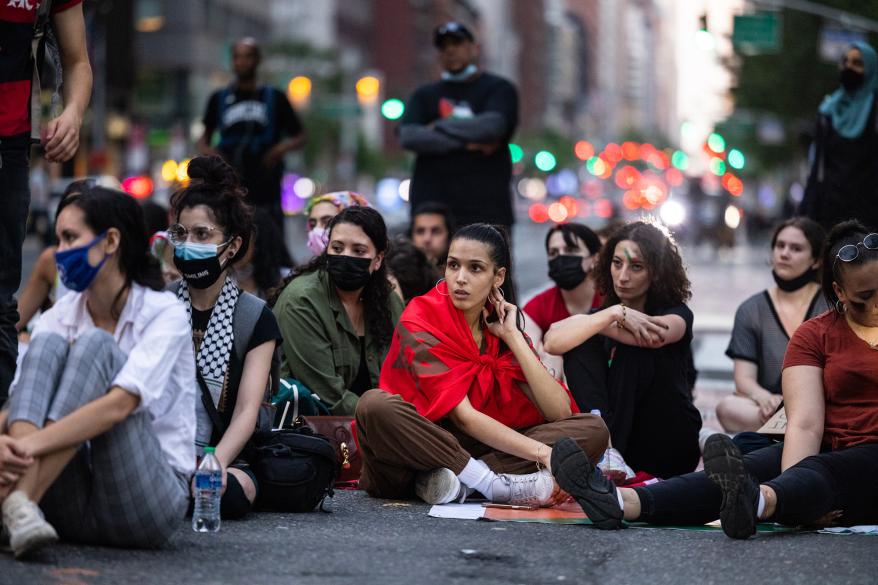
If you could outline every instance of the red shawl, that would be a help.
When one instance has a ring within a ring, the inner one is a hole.
[[[510,349],[500,353],[501,339],[484,330],[485,352],[481,355],[462,312],[454,307],[443,282],[426,294],[411,301],[404,311],[396,328],[388,354],[381,369],[380,388],[398,395],[415,406],[421,415],[434,422],[444,417],[467,396],[475,409],[514,429],[529,427],[547,422],[539,410],[520,388],[528,384],[520,366]],[[579,412],[573,399],[566,389],[573,412]]]

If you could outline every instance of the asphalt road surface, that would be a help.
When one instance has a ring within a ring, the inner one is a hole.
[[[796,583],[867,584],[878,583],[878,537],[807,534],[767,534],[745,541],[731,541],[721,533],[631,528],[616,532],[601,532],[589,527],[435,519],[427,516],[428,505],[371,499],[360,492],[341,492],[336,495],[333,512],[292,515],[263,513],[243,521],[226,522],[218,534],[198,534],[182,524],[166,551],[134,551],[58,544],[41,552],[30,562],[19,562],[0,554],[0,584],[13,584],[95,585],[123,583],[167,585],[179,583],[213,584],[364,584],[554,584],[631,583],[655,585],[689,583],[790,585]]]

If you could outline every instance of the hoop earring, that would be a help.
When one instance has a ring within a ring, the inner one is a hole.
[[[835,306],[835,310],[840,314],[844,314],[846,311],[846,305],[840,301],[840,299],[836,301]]]
[[[452,296],[448,293],[442,293],[440,289],[438,288],[440,283],[444,282],[447,279],[443,278],[440,278],[434,286],[434,287],[438,293],[442,296],[446,296],[447,297]]]

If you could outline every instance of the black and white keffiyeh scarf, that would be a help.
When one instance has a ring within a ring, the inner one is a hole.
[[[219,405],[226,379],[227,371],[234,342],[233,315],[240,292],[233,279],[227,277],[210,317],[208,325],[196,354],[196,365],[208,388],[215,405]],[[213,427],[200,399],[196,402],[197,418],[197,429],[196,433],[197,443],[208,444]],[[177,296],[185,305],[191,328],[192,324],[192,310],[188,287],[188,283],[184,280],[178,290]]]

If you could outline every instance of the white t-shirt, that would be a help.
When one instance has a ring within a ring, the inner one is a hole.
[[[133,283],[113,335],[120,349],[127,354],[128,359],[111,384],[140,397],[141,401],[138,411],[145,409],[149,414],[156,437],[170,465],[176,470],[187,475],[194,473],[195,457],[195,410],[196,388],[195,362],[189,320],[184,306],[173,293],[155,291]],[[72,343],[81,335],[95,327],[86,306],[86,299],[83,293],[70,292],[62,297],[53,307],[39,318],[32,334],[33,338],[43,332],[56,332]]]

